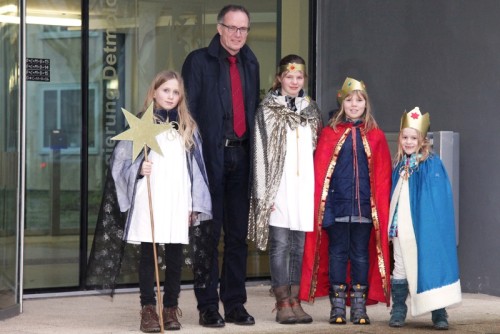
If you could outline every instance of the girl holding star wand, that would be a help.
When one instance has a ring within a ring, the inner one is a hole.
[[[403,115],[400,128],[398,151],[392,177],[393,181],[392,199],[391,200],[389,237],[393,243],[394,267],[392,274],[392,307],[389,325],[393,327],[404,327],[407,310],[406,299],[409,294],[411,298],[411,312],[413,316],[431,312],[434,329],[443,330],[449,329],[445,307],[461,302],[461,294],[455,236],[453,197],[451,188],[446,171],[439,157],[432,153],[426,135],[430,125],[429,114],[422,115],[418,107]]]
[[[167,330],[181,328],[177,318],[178,310],[178,296],[180,292],[180,284],[182,261],[182,244],[189,244],[188,227],[196,221],[199,213],[205,209],[205,219],[210,218],[209,196],[201,207],[193,207],[192,197],[202,189],[193,189],[186,154],[193,149],[196,126],[195,122],[189,113],[180,76],[173,72],[165,71],[159,73],[150,85],[144,105],[144,108],[154,102],[154,118],[157,123],[173,123],[173,128],[156,137],[164,156],[151,150],[148,161],[143,161],[139,175],[150,176],[152,205],[155,219],[154,236],[156,243],[165,244],[166,271],[165,275],[163,305],[163,322]],[[139,179],[136,186],[134,200],[132,206],[134,210],[129,213],[129,222],[125,238],[129,242],[141,243],[141,254],[139,272],[140,299],[142,308],[141,330],[149,332],[157,329],[156,317],[153,312],[156,302],[154,296],[154,261],[150,226],[144,223],[149,221],[148,196],[146,183]],[[201,151],[201,146],[196,148]],[[206,186],[206,182],[200,184]]]
[[[116,199],[120,212],[126,213],[122,234],[122,239],[128,244],[136,244],[140,246],[139,264],[139,279],[141,314],[140,330],[144,332],[158,332],[164,328],[168,330],[177,330],[181,327],[178,318],[181,314],[178,304],[183,256],[183,246],[189,243],[189,227],[212,218],[210,196],[199,136],[196,125],[189,112],[185,98],[183,82],[179,74],[172,71],[162,71],[156,75],[149,88],[144,103],[144,112],[140,120],[126,115],[132,128],[114,138],[123,140],[118,143],[111,158],[110,167],[116,195]],[[160,318],[156,310],[156,301],[154,288],[155,276],[155,257],[158,243],[164,245],[165,272],[164,297],[158,296],[161,311]],[[140,154],[135,146],[137,138],[127,139],[132,136],[139,137],[154,136],[154,141],[149,144],[149,154],[146,148]],[[99,222],[111,220],[101,211],[93,247],[99,239]],[[142,133],[138,127],[141,122],[154,122],[158,127],[150,125],[143,128],[150,133]],[[135,160],[131,149],[139,155]],[[127,131],[132,131],[135,135],[127,135]],[[99,256],[100,252],[95,251],[93,256]],[[121,255],[117,259],[121,263]]]

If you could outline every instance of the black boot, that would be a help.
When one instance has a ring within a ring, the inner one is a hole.
[[[370,324],[370,320],[366,312],[366,303],[367,291],[368,287],[365,285],[356,284],[352,288],[350,293],[351,303],[350,321],[356,324],[361,324],[365,325]]]
[[[330,324],[346,324],[346,284],[341,284],[339,285],[331,285],[329,296],[331,304],[331,309],[329,321]]]
[[[408,308],[406,304],[406,300],[408,295],[408,283],[406,279],[393,279],[391,282],[391,288],[392,302],[391,317],[389,323],[389,327],[404,327]]]
[[[434,328],[438,330],[448,330],[449,325],[448,324],[447,318],[448,316],[446,311],[445,308],[443,308],[432,311],[432,320]]]

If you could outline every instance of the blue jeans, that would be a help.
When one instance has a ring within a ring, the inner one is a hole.
[[[299,285],[301,277],[302,261],[304,249],[305,232],[291,230],[287,228],[284,228],[269,226],[269,247],[270,261],[271,281],[272,287],[275,287],[289,285]]]
[[[329,279],[331,285],[346,284],[346,283],[368,285],[369,257],[369,242],[373,223],[348,223],[336,222],[326,229],[329,239]],[[350,260],[351,268],[351,282],[346,282],[348,260]]]
[[[249,196],[249,155],[247,146],[230,148],[226,147],[224,153],[224,178],[222,182],[210,184],[212,199],[213,219],[211,223],[213,227],[212,235],[213,249],[213,262],[210,277],[210,282],[206,288],[194,289],[198,304],[198,310],[202,312],[210,308],[218,310],[219,297],[224,306],[225,313],[229,312],[235,307],[243,304],[247,301],[247,297],[245,284],[246,276],[248,247],[246,241],[248,230]],[[223,231],[224,244],[222,264],[222,269],[219,276],[218,245]],[[220,298],[217,288],[220,282]]]

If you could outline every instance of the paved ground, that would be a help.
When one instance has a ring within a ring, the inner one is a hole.
[[[19,334],[43,334],[47,333],[82,334],[108,334],[139,333],[139,298],[137,292],[118,293],[114,298],[93,295],[81,296],[30,299],[24,300],[23,311],[21,315],[0,322],[0,333]],[[328,324],[330,306],[327,298],[318,299],[313,305],[303,304],[305,310],[313,316],[314,320],[313,324],[291,325],[281,325],[275,322],[273,313],[274,301],[269,295],[269,285],[249,285],[247,309],[256,319],[256,326],[239,326],[227,323],[224,328],[209,329],[198,326],[198,316],[193,290],[185,289],[181,292],[180,307],[184,313],[180,321],[183,327],[178,334],[199,333],[218,333],[222,334],[233,333],[274,333],[278,334],[303,333],[311,334],[332,333],[434,333],[429,315],[408,319],[405,328],[395,329],[388,327],[389,309],[380,304],[368,307],[368,313],[372,321],[372,325],[364,326],[349,324],[342,326]],[[464,294],[462,304],[448,309],[450,326],[448,333],[500,333],[500,297],[495,297],[477,294]]]

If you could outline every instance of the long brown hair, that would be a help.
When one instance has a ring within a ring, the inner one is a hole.
[[[372,114],[372,110],[369,98],[367,93],[363,91],[359,90],[354,90],[344,98],[344,99],[355,94],[358,96],[362,96],[366,101],[365,110],[361,118],[364,124],[364,129],[365,133],[373,129],[378,128],[378,125],[374,118]],[[342,100],[339,111],[331,118],[328,124],[331,128],[332,127],[335,131],[338,124],[344,122],[346,116]]]
[[[194,144],[193,136],[197,126],[189,111],[186,99],[184,84],[181,76],[178,72],[170,70],[165,70],[158,73],[151,83],[147,92],[143,107],[142,112],[146,110],[154,99],[154,94],[157,88],[166,82],[173,79],[177,80],[179,85],[179,92],[180,98],[177,106],[179,129],[178,128],[179,133],[183,139],[187,150],[191,149]],[[158,107],[155,101],[155,109]]]

